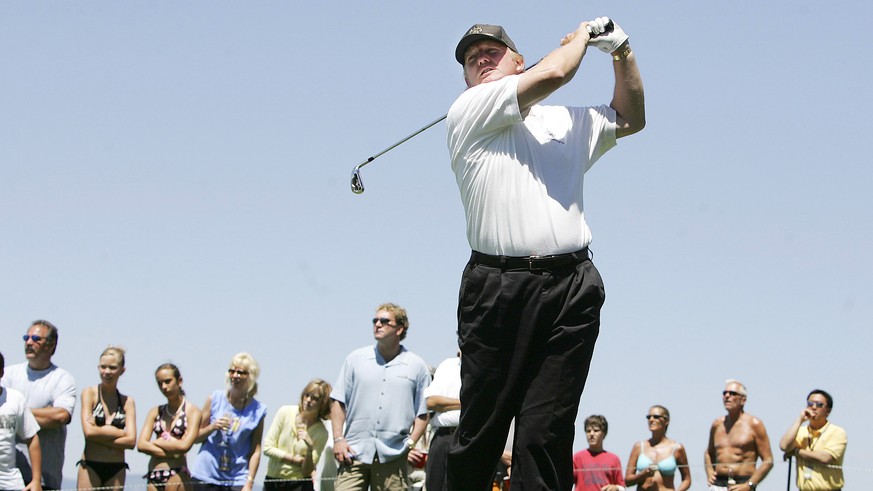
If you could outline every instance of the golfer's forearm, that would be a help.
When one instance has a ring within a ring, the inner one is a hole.
[[[588,33],[577,30],[565,44],[551,52],[532,68],[523,74],[519,82],[518,93],[518,101],[522,112],[542,100],[567,83],[573,78],[587,50]]]
[[[625,58],[613,62],[615,75],[615,87],[611,106],[623,121],[617,131],[617,137],[623,137],[637,132],[643,129],[646,125],[644,91],[640,73],[632,50]]]

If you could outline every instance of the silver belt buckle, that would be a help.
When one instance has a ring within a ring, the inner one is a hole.
[[[539,271],[540,269],[533,266],[534,261],[536,260],[543,259],[545,256],[538,255],[528,256],[529,264],[529,270],[532,271]]]

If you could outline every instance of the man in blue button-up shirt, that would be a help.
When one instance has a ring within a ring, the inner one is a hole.
[[[411,450],[426,429],[427,417],[426,399],[423,394],[431,379],[429,369],[424,361],[400,344],[406,336],[409,326],[405,309],[393,304],[384,304],[378,307],[373,323],[373,330],[376,344],[357,349],[347,356],[331,395],[331,415],[334,438],[334,455],[340,465],[335,487],[336,491],[367,490],[407,491],[408,487],[407,460],[414,461],[421,458],[417,451]]]

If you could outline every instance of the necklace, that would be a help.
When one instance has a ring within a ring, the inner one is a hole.
[[[228,401],[234,409],[244,409],[247,403],[248,399],[248,395],[247,393],[243,396],[241,400],[235,400],[230,391],[228,391],[227,396]]]
[[[186,398],[183,396],[181,402],[177,408],[174,412],[172,417],[171,422],[175,420],[180,414],[184,408],[186,403]],[[168,404],[165,407],[165,414],[168,415],[170,414],[170,404],[168,400]]]

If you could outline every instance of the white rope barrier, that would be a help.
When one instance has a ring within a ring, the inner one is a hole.
[[[147,488],[149,484],[140,476],[130,475],[133,473],[129,472],[125,483],[122,489],[143,489]],[[816,466],[822,468],[841,469],[848,471],[869,473],[873,474],[873,467],[843,466],[832,464],[819,464]],[[122,488],[117,486],[101,486],[103,487],[79,488],[64,488],[59,491],[112,491]],[[592,472],[615,471],[624,472],[625,468],[605,467],[597,467],[599,468],[580,469],[573,471],[577,473]],[[706,466],[705,464],[688,464],[686,465],[677,465],[677,468],[683,468],[704,470]],[[329,483],[333,483],[337,477],[324,477],[311,480],[312,482]],[[270,481],[276,483],[305,482],[300,480],[282,479],[270,479]],[[169,486],[166,484],[159,484],[153,485],[159,488],[177,486],[177,483],[170,483]],[[264,478],[255,483],[255,488],[263,488]],[[759,464],[752,462],[739,462],[734,464]],[[223,484],[232,487],[234,482],[230,481]],[[186,478],[182,482],[186,484],[193,482]],[[137,481],[141,478],[144,482],[130,482],[131,480]],[[781,463],[788,464],[787,460]],[[779,463],[781,462],[774,462],[774,466]]]

